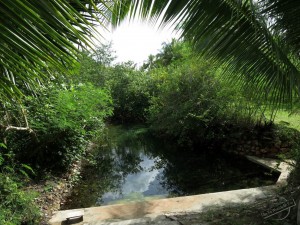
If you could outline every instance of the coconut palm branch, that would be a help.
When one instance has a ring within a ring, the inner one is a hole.
[[[67,67],[73,64],[80,49],[91,46],[91,39],[94,35],[95,27],[93,26],[97,23],[103,26],[109,19],[110,11],[113,1],[95,0],[49,0],[45,1],[35,0],[4,0],[0,2],[0,73],[0,98],[1,100],[19,97],[23,94],[21,90],[24,86],[29,87],[36,85],[43,80],[53,76],[52,71],[58,71],[65,74]]]
[[[131,17],[137,16],[146,18],[150,15],[155,19],[163,16],[163,22],[171,22],[177,24],[177,27],[182,30],[182,36],[192,41],[196,50],[201,54],[205,55],[210,58],[217,64],[225,69],[224,76],[234,82],[241,83],[249,87],[255,87],[255,92],[258,97],[266,96],[272,97],[273,101],[277,103],[292,102],[295,97],[299,99],[300,77],[299,57],[300,43],[300,24],[299,20],[300,10],[300,1],[284,0],[261,0],[257,1],[249,0],[189,0],[185,1],[177,0],[161,0],[151,1],[147,0],[137,1],[120,0],[114,7],[113,21],[116,26],[127,14]]]
[[[271,18],[274,18],[276,23],[273,23],[272,29],[280,33],[286,43],[291,47],[292,47],[295,52],[299,54],[300,46],[300,20],[299,15],[300,9],[300,5],[299,1],[289,0],[279,0],[273,1],[270,0],[266,1],[260,1],[263,6],[263,12]]]

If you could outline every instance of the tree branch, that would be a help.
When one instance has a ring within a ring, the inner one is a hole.
[[[22,127],[10,126],[6,126],[5,129],[5,131],[12,130],[25,131],[29,131],[31,134],[33,131],[31,128],[27,127]]]
[[[10,130],[25,131],[29,131],[30,133],[34,133],[34,131],[29,127],[20,127],[8,125],[7,126],[0,124],[0,127],[6,130],[5,131],[5,132]]]

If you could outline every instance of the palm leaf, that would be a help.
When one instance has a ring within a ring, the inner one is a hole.
[[[96,32],[94,25],[97,23],[103,26],[107,23],[113,2],[106,3],[104,0],[53,0],[41,1],[35,0],[31,1],[27,0],[11,0],[0,2],[0,63],[0,97],[8,99],[16,97],[20,97],[25,82],[27,86],[35,86],[37,82],[50,77],[51,71],[58,71],[62,73],[66,73],[66,68],[74,63],[80,48],[92,47],[91,38]]]
[[[183,32],[183,37],[191,39],[198,52],[214,60],[214,62],[225,69],[224,76],[234,82],[241,83],[245,86],[250,85],[255,87],[255,93],[258,97],[267,96],[272,97],[273,101],[277,103],[292,102],[294,97],[299,97],[300,78],[299,61],[299,57],[295,52],[299,51],[299,36],[300,38],[299,28],[300,2],[290,0],[262,1],[256,2],[249,0],[191,0],[187,1],[173,0],[169,1],[164,0],[155,2],[151,10],[147,1],[142,1],[146,7],[142,13],[137,13],[131,9],[136,8],[140,1],[132,1],[129,5],[127,1],[120,1],[119,5],[114,6],[119,8],[113,10],[120,13],[113,15],[121,19],[114,19],[115,25],[128,13],[131,17],[138,16],[155,15],[155,19],[162,15],[164,22],[172,22],[177,24]],[[293,36],[288,34],[294,31]],[[294,10],[290,15],[290,10]]]
[[[260,0],[260,4],[264,7],[263,13],[267,14],[270,17],[275,21],[273,24],[272,29],[281,34],[284,39],[293,49],[295,51],[299,53],[300,45],[300,20],[299,15],[300,9],[300,5],[299,1],[291,0],[266,0],[264,1]]]

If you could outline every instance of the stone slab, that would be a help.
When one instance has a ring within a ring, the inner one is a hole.
[[[125,204],[112,205],[80,209],[84,211],[84,216],[82,224],[92,224],[96,221],[106,221],[111,223],[120,221],[121,220],[130,220],[150,216],[181,212],[201,212],[214,206],[218,207],[230,204],[237,204],[255,202],[256,200],[266,198],[273,194],[277,187],[273,185],[271,186],[267,186],[255,188],[234,190],[232,191],[220,192],[205,194],[181,197],[164,199],[155,200]],[[57,211],[50,221],[50,225],[61,225],[67,215],[73,211],[77,211],[78,209],[73,210]]]

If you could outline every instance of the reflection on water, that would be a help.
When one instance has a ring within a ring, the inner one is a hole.
[[[131,200],[135,199],[138,200],[143,198],[146,196],[155,196],[159,195],[162,197],[167,195],[168,191],[161,185],[160,180],[160,175],[163,169],[154,169],[157,158],[152,159],[150,158],[142,152],[140,152],[139,157],[141,161],[137,167],[140,169],[138,172],[130,173],[125,176],[121,186],[117,190],[108,192],[98,198],[97,204],[101,205],[114,202],[113,201],[122,199],[125,200]]]
[[[275,183],[278,175],[272,174],[259,166],[247,161],[223,155],[216,150],[212,151],[205,151],[199,147],[199,149],[179,149],[169,144],[164,144],[152,138],[146,138],[143,134],[146,129],[138,128],[111,127],[108,131],[107,141],[98,149],[94,151],[93,163],[88,163],[84,168],[83,176],[80,182],[74,189],[72,194],[63,209],[79,208],[110,204],[121,203],[131,201],[141,201],[151,199],[204,193],[236,189],[253,187]]]

